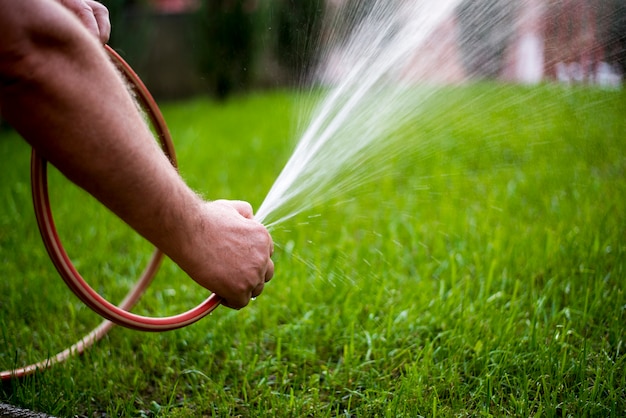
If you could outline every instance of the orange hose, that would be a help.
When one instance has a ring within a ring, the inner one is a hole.
[[[212,294],[198,306],[184,313],[169,317],[159,318],[145,317],[128,312],[137,302],[154,277],[163,258],[163,254],[157,248],[149,263],[135,285],[126,296],[119,306],[115,306],[102,297],[90,287],[77,271],[63,247],[55,227],[48,197],[46,162],[33,148],[31,159],[31,181],[35,213],[44,244],[57,270],[70,289],[87,305],[106,320],[75,344],[54,356],[40,362],[17,369],[0,372],[0,380],[7,380],[22,377],[64,361],[74,354],[79,354],[99,340],[116,324],[140,331],[165,331],[180,328],[195,322],[209,314],[220,304],[221,300],[217,295]],[[174,148],[168,128],[157,104],[141,80],[128,64],[112,48],[104,46],[111,58],[133,89],[137,99],[149,118],[164,151],[173,165],[177,166]]]

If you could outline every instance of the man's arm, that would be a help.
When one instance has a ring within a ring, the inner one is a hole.
[[[274,268],[271,258],[272,241],[265,227],[253,220],[251,207],[248,203],[223,201],[205,202],[186,185],[158,147],[121,79],[107,57],[97,38],[91,34],[67,8],[52,0],[0,0],[0,27],[4,28],[0,42],[0,106],[3,116],[36,149],[71,180],[89,192],[165,253],[196,281],[224,298],[227,305],[236,308],[244,307],[251,298],[261,293],[265,282],[272,277]]]

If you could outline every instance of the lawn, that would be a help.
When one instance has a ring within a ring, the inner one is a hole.
[[[261,296],[240,312],[221,307],[204,320],[181,330],[157,334],[115,328],[86,354],[22,380],[3,384],[0,401],[60,416],[126,416],[357,417],[476,416],[626,416],[626,136],[626,90],[604,90],[547,85],[532,87],[483,84],[440,90],[403,129],[406,146],[367,161],[375,172],[386,173],[331,197],[309,196],[316,203],[294,218],[274,226],[276,276]],[[0,132],[0,274],[0,370],[35,362],[71,345],[101,320],[70,293],[50,263],[38,233],[30,202],[29,147],[10,130]],[[288,158],[298,137],[295,121],[304,98],[290,91],[241,96],[220,104],[203,99],[161,106],[173,135],[183,178],[207,198],[246,199],[258,207]],[[151,247],[86,195],[53,171],[50,185],[53,210],[68,252],[85,278],[106,297],[119,302],[149,258]],[[208,296],[168,261],[134,312],[162,317],[189,309]]]

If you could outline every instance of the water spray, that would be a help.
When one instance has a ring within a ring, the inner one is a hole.
[[[134,286],[118,306],[111,303],[94,291],[78,272],[65,250],[55,227],[48,195],[47,162],[34,148],[31,155],[31,183],[34,209],[41,236],[50,257],[57,270],[70,289],[90,308],[106,320],[75,344],[50,358],[21,368],[0,372],[0,381],[23,377],[64,361],[73,355],[80,354],[106,335],[115,324],[136,330],[154,332],[160,332],[178,329],[198,321],[213,311],[221,302],[220,297],[213,293],[199,305],[186,312],[168,317],[145,317],[130,312],[154,278],[164,256],[160,250],[156,249],[146,267]],[[138,103],[144,111],[156,133],[157,138],[164,152],[173,166],[177,166],[175,151],[167,125],[155,101],[142,81],[125,60],[111,48],[105,45],[108,54],[128,83]]]

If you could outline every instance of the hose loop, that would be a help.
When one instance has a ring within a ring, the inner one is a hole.
[[[137,302],[156,274],[164,255],[160,250],[156,249],[141,276],[120,304],[116,306],[105,299],[90,287],[77,270],[63,247],[54,223],[48,194],[47,161],[33,149],[31,156],[31,182],[34,208],[37,221],[44,244],[53,263],[66,284],[84,303],[106,320],[75,344],[54,356],[40,362],[18,369],[0,372],[0,380],[7,380],[22,377],[64,361],[72,355],[81,353],[105,335],[114,324],[141,331],[159,332],[177,329],[191,324],[208,315],[220,304],[221,298],[213,293],[199,305],[186,312],[168,317],[146,317],[129,312]],[[158,106],[148,90],[136,73],[113,49],[105,44],[105,49],[113,62],[127,81],[135,96],[136,100],[147,116],[161,146],[173,166],[177,167],[176,155],[170,133]]]

